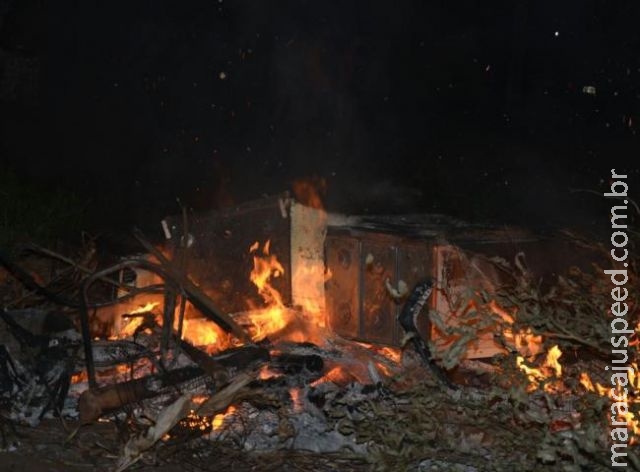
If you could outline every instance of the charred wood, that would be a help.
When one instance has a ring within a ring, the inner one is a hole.
[[[167,274],[169,279],[173,281],[179,285],[192,304],[208,318],[215,322],[228,332],[234,334],[237,338],[245,343],[253,343],[248,334],[229,316],[218,309],[210,298],[196,285],[190,280],[168,259],[157,249],[144,238],[140,231],[134,231],[134,235],[144,248],[158,260],[163,271]]]
[[[223,385],[227,383],[229,377],[227,371],[224,366],[219,363],[206,353],[197,348],[186,341],[182,340],[180,342],[180,346],[183,352],[194,362],[208,375],[216,382],[216,385]]]
[[[274,356],[269,366],[274,370],[289,375],[297,375],[305,371],[311,373],[319,373],[323,371],[324,365],[323,359],[318,355],[303,355],[283,353]]]
[[[34,292],[46,298],[51,301],[60,305],[76,308],[80,306],[78,302],[69,298],[53,292],[46,287],[39,284],[32,275],[11,259],[7,254],[0,250],[0,264],[23,285],[29,290]]]
[[[214,356],[213,359],[218,362],[226,368],[231,370],[244,369],[251,366],[255,363],[261,363],[270,361],[271,357],[269,351],[262,347],[249,345],[226,350]]]
[[[180,347],[185,354],[195,362],[197,366],[186,367],[117,384],[88,389],[80,396],[79,405],[81,423],[90,423],[105,413],[120,409],[126,405],[167,393],[173,388],[191,380],[207,376],[213,380],[213,384],[217,388],[228,384],[234,372],[247,369],[253,369],[257,362],[262,363],[269,359],[269,354],[266,349],[253,346],[235,348],[213,357],[185,341],[181,341]],[[104,344],[103,348],[107,351],[112,343],[118,344],[117,353],[121,359],[127,357],[132,344],[119,341]],[[134,349],[131,357],[145,354],[141,349]]]
[[[196,366],[180,368],[166,373],[148,376],[117,384],[104,386],[96,388],[90,388],[81,394],[78,405],[81,423],[86,424],[94,421],[104,414],[117,410],[129,404],[160,395],[167,392],[183,383],[196,379],[205,375],[204,370]]]
[[[2,309],[0,312],[0,317],[6,324],[10,332],[20,345],[22,349],[35,349],[39,350],[44,348],[49,344],[50,336],[42,335],[37,335],[32,333],[17,322],[6,310]]]
[[[92,349],[95,367],[108,367],[120,364],[128,364],[143,358],[151,358],[155,356],[148,348],[140,344],[134,342],[123,340],[111,340],[107,341],[94,341],[92,344]]]

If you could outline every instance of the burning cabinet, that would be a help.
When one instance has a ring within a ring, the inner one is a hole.
[[[525,254],[527,265],[533,275],[543,281],[566,270],[570,266],[592,262],[569,243],[554,239],[539,239],[517,229],[471,225],[434,215],[375,217],[347,217],[305,207],[287,196],[264,199],[220,212],[197,216],[188,222],[188,239],[192,245],[188,252],[188,273],[225,313],[236,313],[261,304],[258,293],[248,278],[252,265],[251,246],[278,256],[281,269],[273,284],[284,304],[306,314],[312,313],[314,323],[327,325],[337,335],[364,342],[400,346],[404,334],[396,319],[409,293],[420,282],[430,278],[436,283],[427,308],[437,312],[447,326],[457,326],[456,303],[468,289],[491,292],[501,285],[501,274],[489,260],[496,256],[513,263],[519,253]],[[504,350],[495,340],[495,326],[488,326],[479,331],[467,351],[468,358],[489,357]],[[452,341],[431,328],[426,308],[416,325],[424,338],[432,338],[438,351]],[[163,224],[166,236],[177,246],[183,232],[181,218],[166,218]]]
[[[420,280],[431,279],[435,287],[424,311],[418,319],[417,327],[424,337],[432,339],[438,351],[446,349],[453,341],[437,330],[432,329],[427,311],[435,310],[447,326],[455,326],[460,323],[457,307],[469,290],[492,293],[502,284],[503,275],[490,260],[495,257],[500,257],[513,264],[516,258],[526,256],[526,263],[532,275],[543,283],[552,279],[572,265],[583,266],[591,260],[569,243],[556,239],[535,238],[525,232],[513,229],[498,230],[471,226],[452,228],[446,225],[430,225],[425,232],[419,225],[408,228],[388,227],[379,224],[374,227],[329,227],[325,247],[327,269],[330,274],[325,290],[327,323],[334,332],[344,337],[365,342],[400,346],[404,334],[396,319],[408,294]],[[487,322],[486,327],[479,329],[475,340],[469,344],[466,356],[470,358],[489,357],[505,350],[495,339],[497,326]],[[501,333],[510,341],[510,333]]]
[[[326,263],[331,276],[326,284],[326,301],[328,324],[333,331],[345,337],[365,341],[393,345],[399,344],[403,334],[396,320],[401,306],[390,296],[389,287],[402,290],[405,286],[410,289],[420,281],[434,276],[433,265],[433,246],[423,241],[414,241],[391,235],[375,233],[352,233],[337,231],[327,235],[326,246]],[[422,328],[426,331],[426,317],[422,321]]]

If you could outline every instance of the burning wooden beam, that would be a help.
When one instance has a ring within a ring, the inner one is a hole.
[[[148,252],[158,260],[161,266],[184,291],[190,302],[208,318],[215,322],[228,332],[232,333],[240,340],[245,343],[251,343],[252,341],[248,334],[241,327],[237,325],[233,319],[223,312],[219,311],[211,299],[196,285],[185,275],[180,272],[169,259],[166,258],[162,253],[146,240],[140,231],[136,230],[134,234],[136,238]]]

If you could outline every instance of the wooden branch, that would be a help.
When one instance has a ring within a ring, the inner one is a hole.
[[[227,408],[232,403],[236,397],[243,389],[245,387],[257,377],[256,373],[245,373],[238,374],[228,386],[218,392],[203,403],[200,406],[197,410],[197,414],[201,416],[211,416],[220,412]]]

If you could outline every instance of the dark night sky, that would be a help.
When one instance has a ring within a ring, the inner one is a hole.
[[[91,200],[89,208],[103,224],[148,223],[177,210],[176,197],[200,211],[287,189],[294,178],[315,175],[327,178],[327,204],[334,210],[379,212],[437,211],[468,218],[533,224],[607,224],[602,199],[588,193],[571,193],[572,188],[602,191],[612,167],[629,170],[640,189],[639,153],[640,93],[640,3],[636,1],[572,0],[428,1],[198,1],[139,0],[127,2],[0,0],[0,94],[1,151],[4,164],[23,179],[48,188],[55,185]],[[584,86],[595,86],[596,95],[584,93]],[[14,64],[36,64],[18,69]]]

